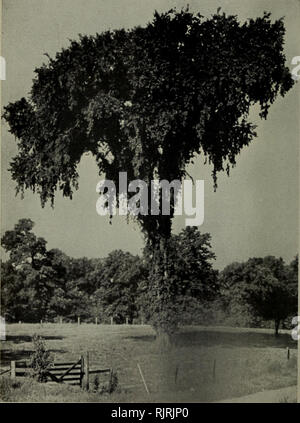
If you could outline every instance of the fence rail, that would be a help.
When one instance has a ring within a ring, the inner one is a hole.
[[[0,376],[2,376],[2,375],[7,373],[11,371],[10,367],[9,369],[1,370],[0,371]]]

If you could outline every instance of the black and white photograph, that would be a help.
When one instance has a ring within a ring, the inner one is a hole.
[[[188,421],[191,411],[188,404],[221,403],[297,403],[298,363],[298,341],[300,334],[298,291],[300,96],[300,0],[2,0],[0,69],[1,73],[1,224],[0,403],[105,403],[112,419],[126,421]]]

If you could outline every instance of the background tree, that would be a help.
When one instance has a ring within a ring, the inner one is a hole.
[[[220,281],[221,290],[225,298],[227,298],[227,305],[231,308],[237,305],[245,305],[251,308],[253,313],[266,320],[273,320],[275,325],[275,334],[278,335],[280,324],[283,320],[297,311],[297,284],[290,276],[290,269],[285,264],[282,258],[276,258],[272,256],[268,256],[263,258],[252,258],[244,263],[235,263],[227,267],[221,272]]]
[[[40,237],[37,237],[32,231],[35,223],[30,219],[20,219],[14,227],[15,229],[6,231],[1,240],[2,246],[7,253],[9,253],[9,257],[14,267],[19,268],[26,264],[30,264],[32,268],[38,270],[44,264],[47,257],[46,240]]]
[[[177,12],[173,10],[162,14],[155,13],[153,21],[143,28],[109,31],[93,36],[82,36],[60,52],[46,64],[35,70],[36,76],[28,99],[23,98],[5,107],[4,117],[18,141],[19,154],[12,160],[10,170],[20,192],[30,189],[39,194],[43,206],[48,199],[53,205],[56,190],[61,190],[64,196],[72,198],[73,190],[78,188],[78,174],[76,169],[82,155],[89,150],[94,156],[100,171],[118,187],[119,171],[127,171],[129,181],[140,178],[147,183],[154,179],[170,181],[185,178],[186,166],[196,154],[203,154],[213,166],[213,176],[216,187],[217,173],[234,165],[236,156],[255,136],[254,126],[247,120],[251,106],[259,103],[261,117],[266,118],[270,104],[274,102],[278,94],[284,95],[294,84],[285,62],[283,50],[285,29],[282,19],[271,22],[270,13],[240,24],[235,16],[216,14],[207,19],[184,10]],[[161,327],[165,333],[172,332],[176,326],[167,310],[170,303],[170,281],[168,275],[168,242],[170,238],[175,199],[173,194],[170,198],[170,215],[153,216],[140,214],[136,217],[152,251],[153,270],[150,285],[155,307],[154,314],[161,317]],[[158,198],[160,203],[162,195],[160,191]]]
[[[56,320],[60,317],[69,316],[74,308],[74,305],[70,297],[71,296],[70,291],[69,282],[73,274],[71,271],[71,265],[72,259],[64,253],[58,249],[52,249],[48,252],[48,256],[53,270],[53,279],[54,285],[51,298],[48,307],[47,318],[51,320]]]
[[[11,261],[1,262],[1,316],[5,316],[6,321],[16,321],[23,320],[24,306],[26,306],[22,297],[22,293],[23,283],[21,277],[19,273],[12,264]]]
[[[76,286],[80,290],[85,292],[89,294],[93,293],[96,289],[95,285],[90,281],[89,274],[94,271],[94,260],[85,257],[81,258],[69,258],[67,268],[68,278],[69,282],[72,281],[73,286]]]
[[[102,313],[102,317],[106,318],[113,317],[116,323],[125,323],[127,317],[130,324],[136,316],[137,318],[137,292],[138,284],[145,280],[147,276],[146,270],[140,258],[122,250],[115,250],[109,254],[103,263],[101,270],[97,275],[98,280],[97,285],[99,286],[94,295],[97,303]]]
[[[72,321],[76,321],[78,317],[86,321],[90,321],[97,317],[99,312],[95,310],[95,303],[93,295],[97,288],[94,280],[91,276],[95,271],[96,267],[101,261],[100,259],[74,258],[68,256],[59,250],[53,249],[48,253],[51,255],[52,265],[56,273],[55,289],[49,305],[50,310],[49,315],[50,318],[64,317]]]
[[[51,261],[46,248],[46,242],[43,238],[37,237],[32,231],[34,224],[30,219],[20,219],[18,223],[15,225],[14,230],[6,231],[1,240],[3,248],[9,253],[9,260],[5,267],[4,280],[5,292],[10,299],[16,293],[15,301],[19,305],[11,308],[15,310],[13,314],[14,318],[20,317],[20,312],[27,321],[37,321],[46,317],[50,299],[53,295],[53,291],[55,286],[55,271],[51,265]]]
[[[297,288],[298,280],[298,253],[289,265],[289,278],[292,284],[293,283]]]
[[[8,319],[34,322],[44,319],[52,320],[64,316],[73,319],[79,317],[87,317],[89,313],[89,295],[91,291],[85,279],[87,275],[93,268],[91,263],[87,258],[77,259],[72,259],[58,249],[47,250],[46,246],[47,242],[44,238],[38,237],[33,233],[34,223],[31,219],[20,219],[13,230],[6,231],[1,240],[3,248],[9,253],[9,260],[2,264],[2,298],[1,303],[5,314]]]

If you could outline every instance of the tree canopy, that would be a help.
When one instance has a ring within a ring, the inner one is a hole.
[[[65,196],[72,197],[73,189],[78,187],[77,166],[84,152],[92,152],[101,173],[118,185],[118,172],[126,171],[131,180],[138,178],[148,182],[154,178],[171,180],[180,179],[185,175],[185,166],[198,153],[202,153],[214,166],[213,175],[216,181],[216,173],[235,165],[235,157],[255,136],[254,126],[248,121],[250,107],[256,103],[260,105],[262,118],[266,118],[269,107],[279,93],[283,95],[292,87],[293,81],[285,62],[283,50],[285,29],[282,19],[272,22],[269,13],[241,24],[236,17],[218,13],[207,19],[186,10],[179,12],[172,10],[166,13],[155,13],[153,21],[146,26],[104,32],[93,36],[81,36],[35,71],[36,75],[29,96],[6,106],[4,116],[18,142],[19,154],[12,160],[11,171],[18,190],[31,189],[38,192],[43,205],[49,198],[53,203],[56,189],[61,190]],[[170,231],[170,220],[163,216],[138,216],[148,236]]]

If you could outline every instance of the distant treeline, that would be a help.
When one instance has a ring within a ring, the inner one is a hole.
[[[48,250],[46,240],[35,235],[33,231],[34,223],[29,219],[20,219],[12,231],[6,231],[2,238],[2,246],[10,256],[6,262],[1,262],[1,315],[11,322],[59,321],[61,317],[66,321],[76,321],[79,316],[82,321],[91,322],[98,318],[98,322],[109,322],[112,316],[116,323],[150,321],[151,290],[147,289],[151,272],[151,255],[146,246],[142,257],[120,250],[111,251],[107,257],[98,259],[72,258],[57,249]],[[236,326],[247,326],[262,327],[274,325],[277,332],[281,321],[288,325],[289,319],[297,310],[297,293],[298,255],[288,265],[280,258],[269,256],[262,258],[251,258],[246,262],[229,264],[221,273],[212,267],[216,255],[212,252],[209,233],[200,233],[197,228],[186,227],[179,235],[172,235],[169,276],[172,280],[172,291],[170,295],[174,312],[180,315],[180,324],[224,324]]]

